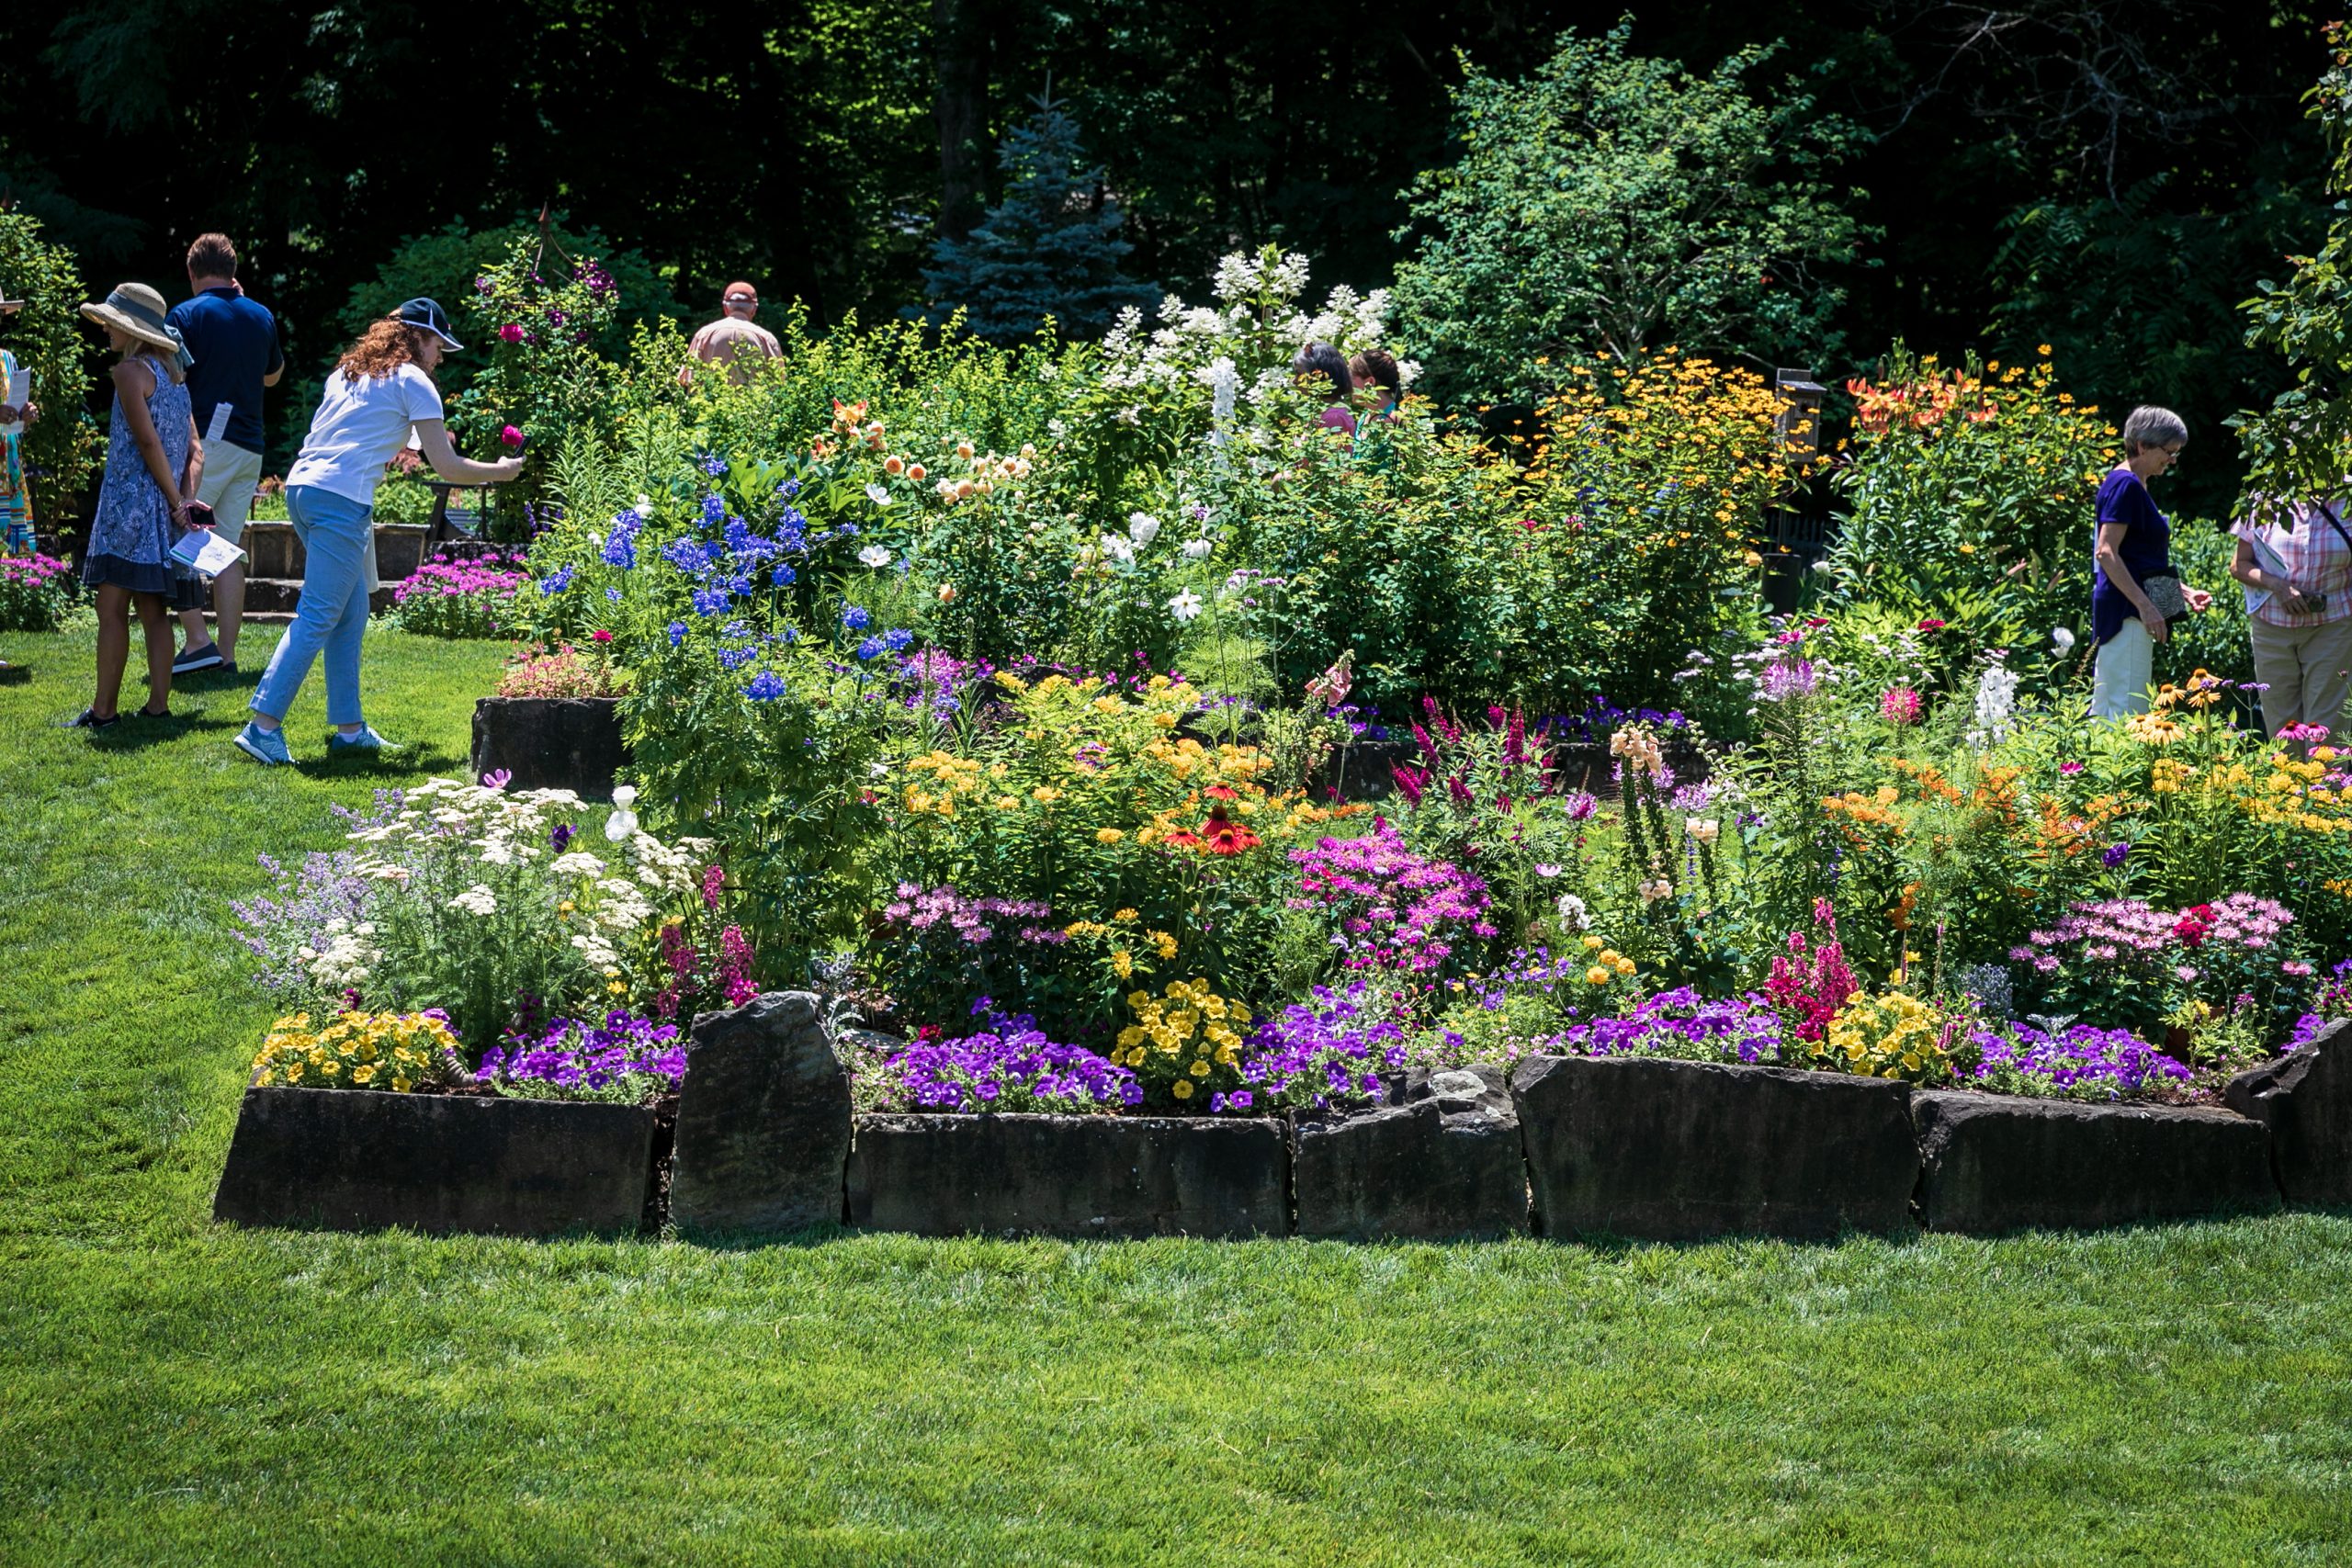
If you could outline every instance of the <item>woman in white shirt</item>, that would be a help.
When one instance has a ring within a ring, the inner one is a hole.
[[[2304,751],[2316,738],[2311,727],[2341,731],[2347,694],[2352,694],[2352,523],[2342,498],[2280,504],[2243,519],[2232,529],[2237,540],[2231,571],[2245,586],[2250,640],[2265,722],[2273,738],[2296,726]]]
[[[358,685],[361,648],[374,572],[373,495],[387,466],[407,446],[413,429],[427,462],[444,481],[469,486],[510,480],[522,470],[521,457],[486,464],[457,457],[444,423],[442,400],[430,375],[447,351],[459,348],[441,306],[428,299],[415,299],[370,328],[327,378],[322,400],[286,483],[288,514],[305,547],[305,573],[295,620],[275,650],[250,705],[255,716],[233,743],[265,765],[291,761],[281,725],[315,659],[325,656],[330,752],[380,750],[386,743],[362,718]]]

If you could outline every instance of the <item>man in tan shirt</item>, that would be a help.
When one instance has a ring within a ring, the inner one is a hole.
[[[724,367],[730,384],[744,386],[757,376],[764,361],[782,356],[781,345],[774,334],[753,323],[759,303],[756,292],[747,282],[731,282],[722,293],[722,316],[699,330],[690,343],[694,359],[679,369],[678,381],[683,386],[692,384],[695,362]]]

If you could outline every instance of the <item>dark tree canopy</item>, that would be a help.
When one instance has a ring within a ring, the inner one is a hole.
[[[964,237],[1006,193],[998,151],[1050,76],[1120,202],[1125,272],[1184,287],[1227,252],[1271,242],[1311,256],[1317,276],[1367,289],[1394,282],[1408,186],[1455,160],[1450,95],[1473,69],[1507,82],[1532,73],[1566,30],[1599,36],[1620,22],[1622,0],[1334,0],[1318,7],[1170,6],[1136,0],[758,0],[723,6],[702,0],[386,0],[370,6],[247,6],[219,0],[80,0],[74,6],[0,9],[0,195],[42,220],[95,286],[137,277],[176,296],[187,241],[210,228],[238,239],[253,291],[282,314],[300,380],[334,351],[345,303],[413,236],[502,227],[552,207],[646,258],[670,297],[696,310],[736,276],[826,321],[922,307],[934,243]],[[1817,279],[1844,297],[1827,328],[1860,363],[1892,342],[2008,354],[2046,342],[2084,363],[2077,391],[2107,405],[2166,397],[2209,436],[2230,410],[2267,401],[2290,375],[2282,357],[2245,354],[2235,303],[2325,237],[2324,149],[2300,100],[2328,62],[2310,0],[2258,8],[2205,0],[1964,6],[1939,0],[1828,0],[1801,8],[1703,4],[1649,8],[1631,20],[1627,51],[1702,73],[1749,47],[1782,43],[1772,68],[1871,140],[1835,173],[1852,221],[1883,235]],[[2202,504],[2220,505],[2235,486],[2225,463],[2201,459],[2181,480]]]

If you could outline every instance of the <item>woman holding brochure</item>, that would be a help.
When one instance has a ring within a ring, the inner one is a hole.
[[[2274,739],[2291,725],[2340,731],[2347,694],[2352,694],[2352,534],[2348,534],[2346,502],[2337,499],[2287,504],[2259,517],[2244,518],[2232,530],[2237,540],[2231,572],[2245,588],[2250,639],[2265,722]],[[2300,737],[2306,749],[2321,736],[2306,731]]]
[[[291,762],[282,723],[314,660],[324,655],[330,754],[379,750],[388,743],[363,720],[358,686],[362,639],[376,575],[372,510],[374,491],[389,462],[408,446],[412,430],[435,473],[452,484],[472,486],[510,480],[522,470],[522,457],[483,464],[457,457],[445,426],[442,400],[430,373],[458,344],[440,304],[420,297],[372,325],[327,377],[322,401],[285,485],[288,515],[305,548],[305,572],[295,620],[277,648],[250,705],[254,717],[234,739],[236,747],[266,766]]]
[[[128,660],[130,619],[134,606],[143,631],[149,665],[149,698],[140,716],[167,718],[175,645],[170,613],[201,602],[195,572],[172,552],[188,530],[207,527],[207,512],[196,499],[201,479],[202,452],[184,381],[188,361],[176,332],[166,324],[162,296],[143,285],[127,282],[100,303],[82,305],[81,314],[103,329],[119,360],[110,371],[115,391],[106,465],[82,573],[85,583],[96,590],[98,626],[95,698],[72,726],[96,731],[119,723],[119,698]]]

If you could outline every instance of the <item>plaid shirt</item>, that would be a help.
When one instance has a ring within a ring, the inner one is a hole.
[[[2260,523],[2242,519],[2232,531],[2240,537],[2256,538],[2277,554],[2286,568],[2289,581],[2306,593],[2316,592],[2326,595],[2325,608],[2318,613],[2293,614],[2286,610],[2284,594],[2274,594],[2253,613],[2255,618],[2280,627],[2306,627],[2332,623],[2352,616],[2352,550],[2316,504],[2298,503],[2287,509],[2293,525],[2290,529],[2278,521]],[[2337,521],[2352,533],[2352,521],[2343,502],[2331,501]]]

